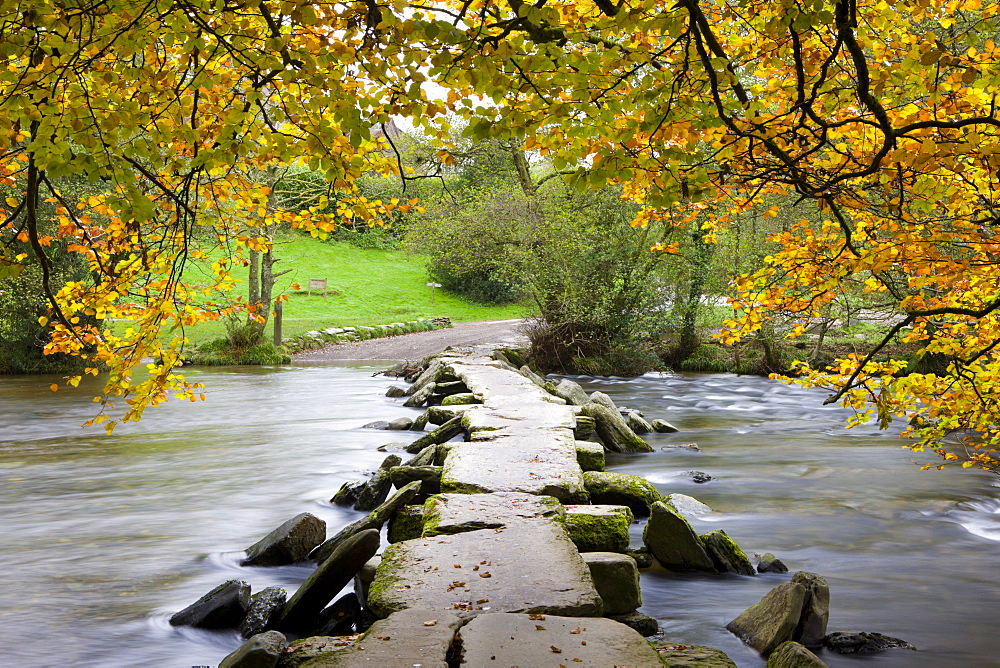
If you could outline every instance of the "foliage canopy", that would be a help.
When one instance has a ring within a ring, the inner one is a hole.
[[[333,188],[349,191],[358,175],[394,167],[376,148],[369,129],[397,114],[420,126],[448,112],[464,116],[472,138],[512,139],[549,157],[580,188],[620,182],[629,198],[642,206],[636,225],[662,219],[681,227],[697,219],[707,238],[765,197],[790,198],[819,212],[777,234],[778,249],[761,270],[738,280],[740,316],[722,334],[728,342],[750,335],[775,313],[794,319],[793,334],[805,333],[851,277],[897,318],[882,343],[899,335],[950,361],[941,374],[907,373],[901,361],[841,360],[831,372],[802,370],[805,384],[826,387],[868,419],[910,418],[916,446],[936,446],[959,429],[967,440],[939,451],[945,459],[992,468],[1000,438],[1000,319],[997,176],[1000,159],[996,97],[1000,80],[997,43],[999,3],[979,0],[681,0],[671,4],[647,0],[483,0],[413,3],[397,0],[332,3],[267,0],[258,3],[44,0],[27,8],[8,2],[0,19],[0,101],[0,175],[21,192],[6,202],[4,239],[22,236],[42,258],[47,240],[38,233],[38,199],[59,198],[58,178],[77,174],[106,185],[105,194],[80,203],[61,201],[58,235],[71,238],[90,261],[91,279],[48,288],[52,310],[53,350],[80,351],[95,345],[94,361],[112,366],[109,393],[131,393],[134,417],[172,385],[176,345],[160,352],[152,338],[156,328],[213,317],[229,307],[180,280],[179,267],[198,258],[198,229],[237,248],[253,246],[264,192],[247,168],[302,162],[322,171]],[[90,310],[96,318],[131,317],[136,326],[123,338],[73,321]],[[132,387],[128,369],[154,350],[163,357],[147,384]],[[375,219],[378,205],[341,199],[344,214]],[[289,219],[322,232],[325,221],[288,214]],[[425,80],[444,86],[443,100],[429,100]],[[8,252],[5,272],[14,272],[22,259]],[[226,287],[226,266],[219,266],[217,287]]]

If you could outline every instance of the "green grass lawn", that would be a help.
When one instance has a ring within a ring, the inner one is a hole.
[[[532,304],[519,304],[489,307],[469,302],[455,295],[436,288],[433,305],[425,267],[427,258],[398,251],[367,250],[342,242],[324,242],[298,234],[288,234],[275,245],[279,259],[274,271],[292,270],[278,278],[273,294],[289,296],[283,307],[283,337],[293,336],[310,330],[343,325],[374,325],[434,316],[447,316],[456,321],[481,321],[525,317],[533,314]],[[186,333],[193,346],[225,335],[224,322],[209,322],[187,329]],[[330,293],[325,297],[314,292],[310,297],[306,291],[310,279],[327,279]],[[233,272],[239,278],[246,277],[247,270],[243,268]],[[245,293],[246,285],[241,281],[235,289]],[[184,275],[187,280],[198,281],[190,271]],[[293,284],[300,284],[300,290],[293,290]]]

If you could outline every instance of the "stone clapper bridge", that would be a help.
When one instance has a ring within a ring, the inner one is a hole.
[[[718,649],[651,643],[642,636],[657,632],[655,621],[635,611],[641,604],[637,559],[649,563],[649,552],[629,552],[629,526],[634,515],[652,514],[643,537],[655,559],[671,570],[754,573],[747,557],[721,530],[699,537],[645,479],[603,471],[605,450],[652,450],[612,411],[598,411],[579,387],[555,387],[523,366],[512,365],[516,352],[487,349],[447,350],[429,360],[407,391],[406,406],[421,406],[435,395],[442,401],[421,416],[440,426],[406,446],[416,457],[406,466],[394,466],[375,474],[386,482],[381,506],[311,550],[319,567],[285,604],[283,594],[262,619],[255,619],[247,585],[233,580],[225,585],[247,610],[241,629],[250,640],[220,663],[220,668],[243,666],[531,666],[648,666],[679,665],[736,666]],[[355,589],[361,604],[378,619],[361,637],[330,637],[339,602],[322,610],[356,572]],[[247,565],[275,565],[264,557],[288,542],[289,526],[323,522],[305,513],[275,530],[248,551]],[[191,618],[201,616],[196,604],[172,617],[171,624],[196,624]],[[388,520],[390,544],[378,558],[379,527]],[[576,440],[595,428],[605,445]],[[281,630],[308,637],[287,646]],[[389,477],[399,490],[385,502]],[[419,494],[428,496],[424,505],[406,505]],[[464,442],[448,441],[463,432]]]

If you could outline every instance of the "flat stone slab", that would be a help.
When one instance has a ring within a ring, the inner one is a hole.
[[[503,401],[494,400],[488,405],[465,411],[463,417],[463,425],[470,436],[470,440],[481,440],[500,436],[533,433],[541,431],[572,431],[576,424],[576,415],[570,406],[557,406],[532,399],[528,400],[506,396]]]
[[[572,616],[599,616],[602,612],[602,602],[593,584],[589,570],[562,527],[553,522],[539,521],[497,529],[490,529],[406,541],[390,545],[385,551],[368,595],[368,606],[378,617],[385,617],[402,609],[417,608],[451,612],[467,617],[487,612],[519,612],[557,614]]]
[[[481,442],[456,443],[451,449],[445,461],[442,477],[442,491],[464,493],[516,492],[555,497],[565,503],[576,503],[588,500],[583,474],[576,459],[575,442],[570,432],[564,435],[543,432],[536,436],[509,436]]]
[[[386,619],[375,622],[365,634],[352,645],[333,652],[321,654],[303,664],[302,668],[346,667],[363,666],[382,668],[411,668],[418,665],[427,668],[447,668],[446,656],[456,633],[462,622],[456,614],[415,608],[398,612]]]
[[[517,614],[485,614],[477,617],[461,629],[462,655],[461,665],[479,668],[485,666],[516,666],[536,668],[556,668],[563,666],[650,668],[663,668],[656,652],[639,633],[629,627],[609,619]]]
[[[553,521],[563,516],[563,507],[556,498],[513,492],[499,492],[490,494],[440,494],[429,498],[425,504],[423,537],[445,535],[485,529],[497,529],[532,521]]]
[[[541,401],[551,404],[565,404],[565,400],[550,394],[526,377],[503,367],[502,363],[485,357],[468,359],[463,362],[454,362],[449,365],[456,375],[462,380],[472,393],[482,398],[484,403],[488,406],[500,405],[510,399],[527,402]]]

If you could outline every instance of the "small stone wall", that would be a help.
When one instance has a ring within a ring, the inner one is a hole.
[[[311,330],[301,335],[282,339],[282,344],[286,351],[292,354],[307,350],[318,349],[330,344],[347,343],[371,339],[452,327],[451,318],[440,316],[410,321],[371,326],[355,326],[331,327],[321,330]]]

